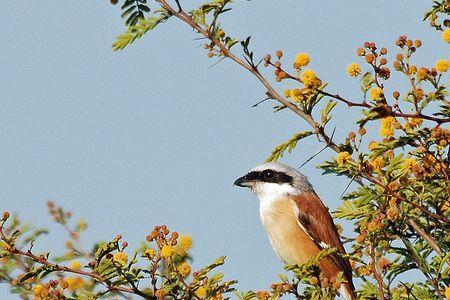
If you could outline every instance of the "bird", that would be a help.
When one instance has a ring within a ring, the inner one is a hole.
[[[355,290],[352,280],[352,269],[348,259],[341,256],[346,253],[336,227],[327,207],[317,195],[307,177],[295,169],[279,162],[268,162],[254,168],[245,175],[239,178],[234,182],[235,186],[250,188],[259,199],[259,211],[261,220],[273,249],[279,258],[288,264],[297,265],[303,264],[326,248],[336,248],[338,252],[326,257],[318,264],[323,275],[330,279],[334,279],[341,271],[345,280],[337,290],[343,299],[350,300],[356,299]]]

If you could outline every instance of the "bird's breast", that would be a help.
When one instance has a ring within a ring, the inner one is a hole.
[[[287,198],[270,199],[266,199],[260,202],[260,214],[261,220],[269,238],[271,244],[278,256],[288,264],[303,264],[310,258],[314,256],[320,251],[311,238],[302,228],[299,223],[297,218],[298,214],[298,209],[295,202]]]

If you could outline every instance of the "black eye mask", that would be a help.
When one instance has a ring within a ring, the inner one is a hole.
[[[253,171],[249,173],[245,176],[246,180],[251,181],[256,181],[274,183],[280,183],[278,184],[287,183],[292,183],[294,179],[290,176],[282,172],[278,172],[270,169],[265,169],[267,170],[257,171]]]

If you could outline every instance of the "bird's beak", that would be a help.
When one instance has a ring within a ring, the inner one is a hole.
[[[249,180],[248,176],[246,175],[237,179],[234,183],[234,185],[242,187],[254,187],[255,183],[255,181],[253,180]]]

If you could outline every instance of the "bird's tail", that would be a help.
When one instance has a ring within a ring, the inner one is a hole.
[[[356,300],[356,296],[354,291],[350,284],[347,281],[346,283],[342,283],[338,291],[339,291],[340,295],[341,295],[342,299],[349,300]]]

